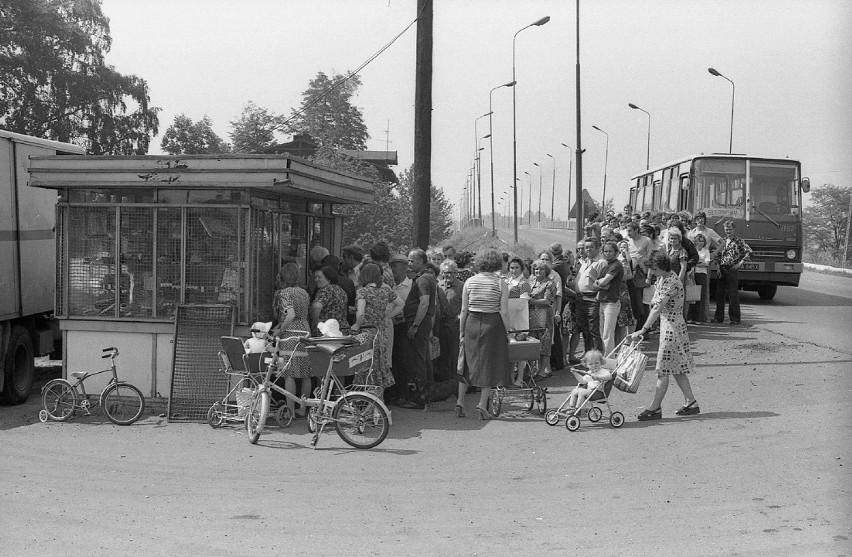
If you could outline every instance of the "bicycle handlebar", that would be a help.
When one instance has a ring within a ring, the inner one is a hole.
[[[117,348],[115,347],[108,347],[101,350],[106,354],[102,354],[102,359],[113,358],[117,357],[119,353]]]

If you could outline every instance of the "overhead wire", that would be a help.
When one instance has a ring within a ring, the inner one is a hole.
[[[325,90],[302,107],[294,112],[291,116],[281,122],[280,126],[283,127],[300,115],[320,102],[332,92],[354,77],[368,65],[390,47],[418,21],[420,15],[419,12],[417,17],[397,35],[360,65],[355,70],[349,71],[347,75],[340,78],[333,83]],[[425,3],[421,10],[425,7]]]

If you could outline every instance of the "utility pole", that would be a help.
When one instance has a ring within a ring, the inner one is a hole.
[[[850,202],[849,211],[847,215],[847,224],[846,237],[844,246],[843,259],[844,263],[848,258],[849,247],[850,241],[850,233],[852,233],[852,194],[850,194]],[[800,202],[802,205],[804,204]]]
[[[413,213],[413,245],[425,250],[429,244],[431,169],[431,128],[432,94],[433,6],[431,0],[417,0],[416,74],[415,97],[414,166],[414,178],[412,199]]]

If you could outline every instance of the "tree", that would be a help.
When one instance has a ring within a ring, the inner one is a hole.
[[[244,107],[240,119],[231,123],[232,131],[228,133],[232,141],[233,151],[239,153],[260,153],[273,144],[275,133],[281,129],[281,117],[272,113],[268,109],[258,106],[252,101],[248,101]]]
[[[302,93],[303,98],[300,108],[287,122],[285,128],[288,133],[307,133],[321,146],[341,149],[362,150],[366,149],[366,142],[369,136],[361,111],[351,104],[351,99],[356,93],[361,84],[360,78],[356,75],[349,78],[335,73],[331,79],[324,73],[320,71],[315,78],[309,82],[309,88]]]
[[[145,80],[134,75],[122,75],[104,60],[111,47],[108,18],[102,13],[100,0],[0,0],[0,126],[15,132],[81,144],[92,154],[143,154],[147,152],[151,136],[158,134],[158,108],[151,107],[148,86]]]
[[[229,152],[230,146],[221,139],[212,129],[212,122],[206,114],[202,119],[195,123],[184,114],[175,116],[174,122],[166,131],[161,142],[161,146],[164,151],[172,155],[187,154],[217,154]]]
[[[818,252],[825,252],[836,258],[844,256],[843,251],[846,237],[852,188],[836,186],[832,184],[826,184],[821,188],[815,189],[810,193],[811,199],[811,205],[803,211],[803,226],[806,243],[809,248]]]
[[[413,215],[412,196],[414,180],[413,168],[409,168],[401,175],[399,184],[387,182],[375,182],[375,202],[371,205],[349,205],[342,207],[340,211],[346,218],[343,242],[369,246],[380,240],[385,240],[394,251],[404,251],[414,246],[413,232],[411,226]],[[453,223],[452,216],[453,208],[444,195],[444,191],[432,185],[430,189],[430,238],[432,244],[437,244],[451,235]]]

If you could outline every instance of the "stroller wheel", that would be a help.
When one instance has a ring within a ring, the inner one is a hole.
[[[599,421],[602,416],[602,412],[600,408],[596,406],[591,406],[588,411],[588,420],[594,423]]]
[[[489,399],[487,407],[490,412],[494,417],[498,417],[500,415],[502,406],[502,401],[503,397],[501,392],[495,390]]]
[[[622,413],[616,411],[611,414],[610,419],[610,424],[615,428],[619,428],[623,425],[624,421],[624,417]]]
[[[552,410],[547,411],[545,415],[545,420],[548,425],[553,426],[557,425],[559,421],[560,417],[558,411],[554,409],[550,409]]]
[[[291,424],[293,419],[293,415],[289,408],[286,404],[282,404],[277,410],[275,414],[276,421],[281,428],[288,428]]]
[[[572,415],[567,418],[566,423],[566,428],[570,431],[577,431],[580,426],[580,419],[576,415]]]
[[[221,405],[219,402],[215,402],[208,410],[207,415],[207,421],[209,425],[213,428],[217,428],[221,426],[224,422],[224,418],[221,413]]]

